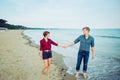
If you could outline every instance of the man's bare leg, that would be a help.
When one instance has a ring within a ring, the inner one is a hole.
[[[76,80],[78,80],[79,72],[76,72],[75,76]]]
[[[84,71],[83,74],[84,79],[88,78],[87,77],[87,75]]]

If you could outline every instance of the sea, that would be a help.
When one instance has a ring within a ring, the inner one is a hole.
[[[88,71],[87,69],[88,78],[86,79],[91,80],[120,80],[120,29],[118,28],[119,29],[115,28],[117,29],[91,29],[90,34],[90,35],[94,37],[95,41],[95,58],[93,61],[91,58],[91,52],[90,55],[88,65]],[[24,33],[26,35],[30,38],[30,40],[34,42],[35,44],[40,45],[40,41],[43,37],[43,32],[46,31],[50,31],[50,38],[54,41],[61,45],[67,45],[75,40],[78,36],[83,34],[81,29],[49,29],[43,30],[37,29],[39,30],[25,30]],[[58,54],[60,54],[64,56],[63,61],[64,59],[64,62],[68,68],[68,70],[67,72],[74,75],[76,71],[76,69],[77,57],[80,43],[78,43],[73,46],[69,47],[65,49],[64,49],[60,47],[52,46],[52,50],[56,52]],[[80,71],[81,74],[83,69],[83,64],[81,64]],[[81,78],[78,80],[82,80]]]

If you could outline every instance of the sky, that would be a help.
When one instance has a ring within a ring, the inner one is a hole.
[[[92,28],[120,28],[120,0],[0,0],[0,17],[1,19],[5,19],[11,24],[21,25],[29,27],[46,28],[81,28],[87,26],[91,27]]]

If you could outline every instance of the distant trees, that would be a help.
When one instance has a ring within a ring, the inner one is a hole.
[[[8,20],[0,19],[0,27],[4,27],[7,21]]]
[[[14,25],[6,23],[7,22],[9,21],[2,19],[0,19],[0,27],[3,27],[9,29],[30,29],[27,27],[25,27],[21,25]]]

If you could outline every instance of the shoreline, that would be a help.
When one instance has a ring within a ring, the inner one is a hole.
[[[67,73],[68,68],[65,64],[63,60],[63,57],[65,57],[61,55],[54,51],[52,51],[53,56],[51,64],[56,65],[58,69],[59,73],[58,71],[58,75],[63,79],[60,80],[75,80],[75,79],[74,75]],[[34,41],[30,40],[31,38],[28,36],[24,34],[24,30],[25,31],[24,29],[21,33],[21,35],[22,35],[24,39],[28,40],[28,43],[25,44],[27,44],[38,49],[39,51],[39,45],[35,44]]]
[[[53,51],[53,56],[51,66],[51,71],[50,78],[44,75],[41,75],[41,69],[43,65],[43,61],[39,59],[39,46],[36,46],[36,44],[33,44],[35,43],[31,41],[29,37],[23,34],[24,31],[22,30],[6,30],[8,31],[4,31],[0,32],[0,48],[1,52],[0,53],[0,80],[75,80],[73,75],[71,75],[66,72],[68,68],[67,67],[64,63],[63,58],[63,56]]]
[[[50,78],[44,75],[41,75],[41,70],[43,63],[43,61],[41,61],[38,54],[39,50],[36,48],[28,45],[28,40],[24,39],[22,34],[21,36],[21,33],[24,31],[22,30],[6,30],[8,31],[0,32],[0,52],[1,50],[0,55],[0,80],[62,80],[62,78],[59,74],[59,71],[57,66],[53,64],[51,64],[51,73]]]

